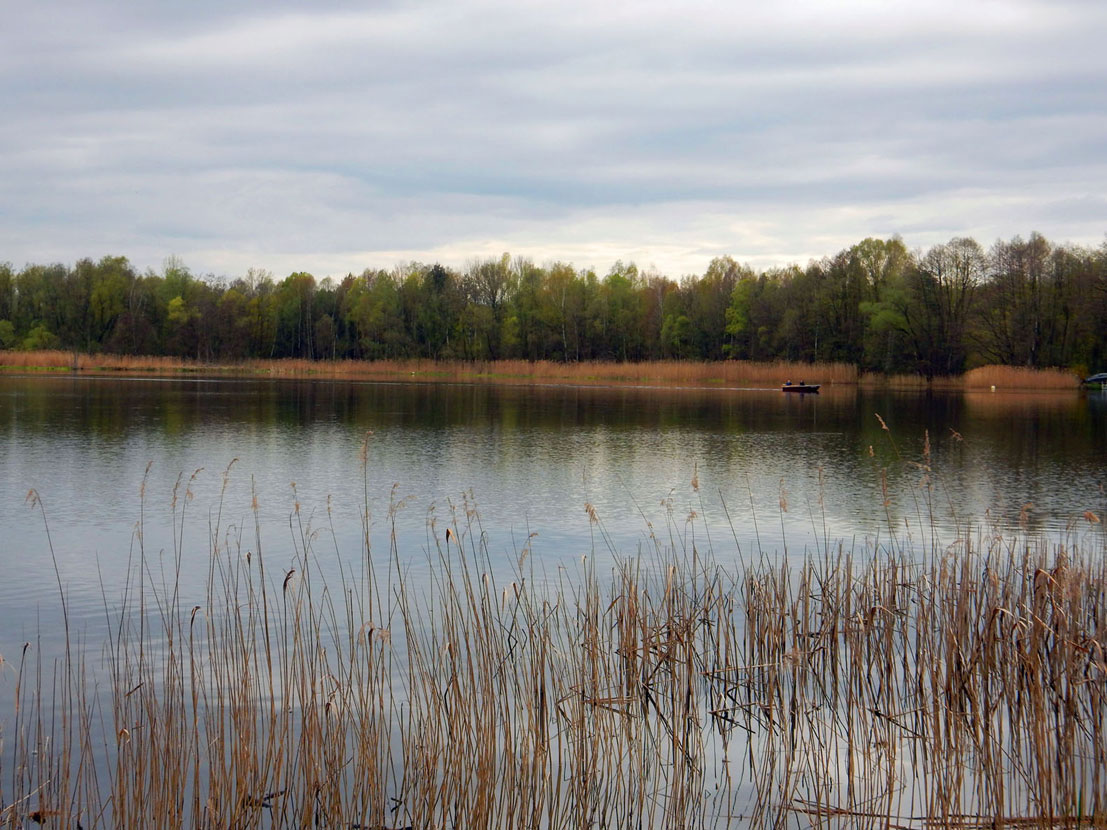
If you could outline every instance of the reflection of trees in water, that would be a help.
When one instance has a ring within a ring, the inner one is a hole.
[[[153,447],[163,440],[203,441],[216,430],[236,454],[269,433],[283,447],[310,456],[323,426],[358,442],[366,431],[375,431],[377,443],[402,440],[423,453],[440,457],[443,476],[466,476],[466,469],[448,470],[453,458],[469,464],[475,443],[488,447],[485,455],[506,480],[515,480],[512,465],[530,465],[536,477],[568,464],[603,471],[605,476],[657,476],[659,470],[685,481],[696,462],[732,503],[743,499],[749,486],[771,516],[780,478],[788,478],[796,505],[823,504],[843,527],[859,516],[918,524],[920,514],[932,509],[985,521],[985,514],[1012,527],[1026,502],[1035,503],[1027,521],[1057,525],[1066,514],[1092,508],[1095,462],[1107,443],[1106,395],[968,392],[927,394],[843,389],[801,398],[757,391],[536,386],[445,383],[375,383],[320,380],[184,379],[158,380],[69,377],[1,378],[0,424],[13,433],[121,443],[139,436]],[[891,487],[890,505],[884,505],[883,486]],[[920,465],[931,467],[928,485]],[[473,483],[459,479],[458,492]]]

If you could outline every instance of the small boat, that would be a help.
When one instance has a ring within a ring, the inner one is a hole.
[[[798,384],[787,383],[781,386],[782,392],[811,393],[818,393],[821,385],[819,384],[806,384],[802,383]]]
[[[1094,384],[1107,384],[1107,372],[1100,373],[1094,374],[1083,380],[1083,384],[1093,385]]]

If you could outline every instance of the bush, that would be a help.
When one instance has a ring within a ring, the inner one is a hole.
[[[28,335],[23,341],[22,348],[27,351],[46,350],[57,349],[60,345],[60,339],[54,334],[44,325],[40,323],[33,326]]]

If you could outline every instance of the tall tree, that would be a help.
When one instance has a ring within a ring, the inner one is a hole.
[[[1018,236],[1009,242],[997,241],[991,250],[988,264],[990,276],[986,300],[981,317],[981,325],[984,332],[983,345],[990,358],[1004,364],[1034,366],[1040,365],[1045,319],[1044,300],[1050,245],[1042,236],[1034,232],[1027,241]]]
[[[948,243],[932,247],[908,273],[905,282],[906,291],[900,297],[902,304],[898,309],[909,349],[913,352],[916,370],[928,378],[959,373],[964,370],[968,354],[968,330],[974,295],[985,272],[985,257],[979,245],[970,238],[954,238]]]
[[[16,276],[11,263],[0,263],[0,319],[11,321],[14,317],[16,305]]]
[[[313,275],[305,272],[296,272],[291,274],[278,285],[276,294],[277,322],[276,347],[278,355],[287,357],[312,358],[314,354],[314,316],[313,311],[316,283]]]
[[[727,309],[731,302],[734,289],[742,279],[749,279],[754,276],[751,269],[738,263],[730,256],[713,258],[702,278],[684,281],[681,288],[689,294],[687,310],[694,346],[694,353],[697,358],[711,360],[723,359],[727,353],[726,347],[730,339],[728,331]]]

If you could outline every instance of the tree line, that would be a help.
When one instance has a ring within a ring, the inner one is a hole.
[[[339,280],[295,272],[280,280],[256,268],[237,278],[197,277],[177,258],[168,258],[161,272],[139,273],[124,256],[83,259],[72,265],[0,265],[0,348],[178,356],[218,362],[287,357],[318,359],[594,360],[731,359],[847,362],[864,370],[932,376],[957,374],[982,363],[1043,367],[1107,368],[1107,244],[1095,249],[1052,243],[1037,234],[995,242],[987,251],[972,238],[956,238],[925,251],[910,251],[900,238],[866,239],[834,255],[807,263],[757,271],[726,256],[714,259],[703,274],[675,279],[619,261],[604,275],[561,262],[541,266],[524,257],[476,258],[462,269],[414,263],[388,270],[367,269]]]

